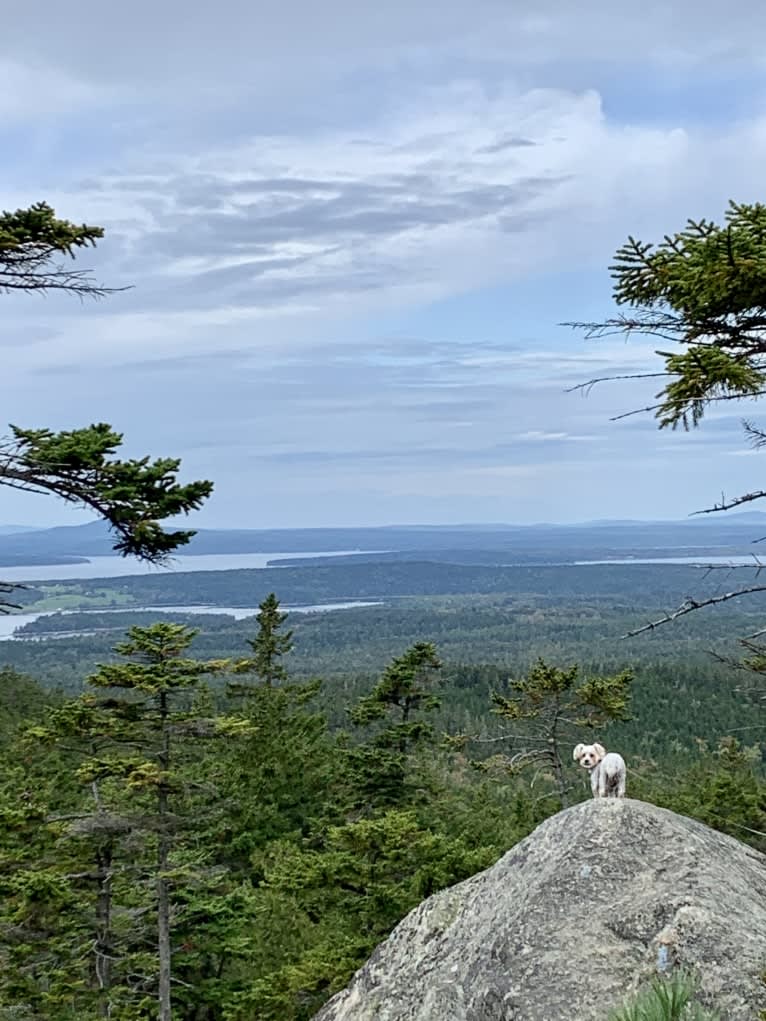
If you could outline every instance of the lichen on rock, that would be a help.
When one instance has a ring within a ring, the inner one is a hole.
[[[486,871],[425,901],[405,918],[348,985],[317,1014],[314,1021],[602,1021],[629,993],[655,974],[682,967],[700,976],[699,1001],[730,1021],[753,1021],[766,1006],[766,991],[761,978],[766,966],[766,857],[730,838],[687,818],[636,800],[594,799],[551,817]]]

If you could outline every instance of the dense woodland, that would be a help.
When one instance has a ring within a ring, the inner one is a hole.
[[[98,599],[103,606],[124,605],[152,606],[175,605],[257,606],[264,593],[278,590],[282,604],[306,604],[353,599],[383,599],[408,596],[489,595],[533,596],[563,603],[586,597],[620,608],[656,606],[658,601],[671,603],[691,593],[701,598],[731,583],[734,578],[752,579],[753,571],[749,568],[711,572],[691,566],[643,564],[505,566],[434,562],[425,558],[414,562],[328,562],[318,565],[227,571],[180,572],[160,570],[152,574],[92,580],[37,583],[14,593],[14,600],[32,610],[66,604],[67,596],[75,597],[77,606]]]
[[[743,572],[706,573],[695,568],[654,565],[477,569],[451,565],[378,565],[367,579],[364,565],[171,574],[45,585],[20,593],[33,610],[37,605],[184,605],[257,606],[275,580],[291,602],[319,603],[324,599],[364,598],[382,601],[382,605],[289,617],[295,640],[289,666],[295,680],[324,679],[318,698],[332,728],[343,726],[349,701],[361,696],[389,660],[422,638],[436,643],[443,661],[441,706],[434,712],[437,728],[452,733],[482,733],[492,722],[487,713],[490,693],[509,677],[523,674],[540,656],[554,664],[580,663],[585,670],[605,672],[634,668],[633,720],[620,724],[613,739],[629,752],[665,761],[696,755],[698,738],[714,745],[722,735],[748,736],[754,702],[743,694],[741,673],[719,658],[738,655],[737,636],[760,626],[760,596],[756,594],[690,615],[672,627],[626,639],[621,637],[692,593],[697,597],[726,590]],[[129,626],[159,619],[158,613],[126,609],[45,616],[21,630],[28,638],[82,630],[94,633],[39,641],[16,641],[0,644],[2,662],[68,694],[78,693],[97,664],[113,658],[112,648]],[[198,655],[214,659],[241,655],[256,625],[254,618],[238,621],[224,615],[185,615],[180,611],[169,618],[200,630],[194,644]],[[471,592],[486,577],[505,592]],[[446,593],[428,596],[403,596],[430,585]]]
[[[634,567],[516,573],[517,589],[501,594],[393,598],[391,580],[383,605],[311,615],[285,614],[272,596],[251,619],[125,611],[47,616],[24,630],[39,640],[2,643],[3,819],[0,859],[0,1018],[153,1018],[158,977],[167,974],[175,1017],[196,1021],[307,1021],[403,915],[427,895],[490,864],[549,814],[588,795],[587,776],[570,762],[573,743],[592,734],[629,757],[630,793],[694,816],[765,849],[766,793],[755,707],[758,695],[735,667],[718,659],[757,607],[712,607],[674,628],[622,641],[621,633],[648,617],[698,571]],[[83,599],[146,598],[146,588],[177,603],[181,584],[192,578],[199,599],[231,581],[224,604],[260,571],[57,584],[56,592]],[[338,565],[339,578],[330,585],[327,569],[297,568],[278,572],[292,593],[348,595],[348,566]],[[86,637],[49,637],[81,626],[97,630]],[[164,916],[167,950],[164,964],[157,920]],[[547,740],[556,719],[554,750]]]

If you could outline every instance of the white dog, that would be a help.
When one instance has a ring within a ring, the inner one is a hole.
[[[594,798],[617,797],[624,797],[626,789],[626,765],[622,756],[616,753],[607,753],[604,747],[600,744],[587,745],[579,744],[574,748],[573,757],[583,768],[590,770],[591,787]]]

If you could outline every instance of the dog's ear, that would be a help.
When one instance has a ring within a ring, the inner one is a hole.
[[[585,747],[581,742],[575,748],[573,752],[573,758],[575,761],[579,761]]]
[[[602,745],[597,743],[593,747],[595,751],[598,755],[601,760],[606,754],[606,749]]]

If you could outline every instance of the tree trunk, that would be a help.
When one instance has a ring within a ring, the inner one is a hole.
[[[161,835],[158,859],[157,895],[158,901],[158,944],[159,966],[159,1021],[171,1021],[171,957],[170,934],[169,889],[165,875],[168,865],[168,854],[167,839]]]
[[[94,956],[92,982],[94,987],[98,992],[98,1012],[101,1017],[108,1018],[111,1014],[112,961],[114,954],[112,927],[112,869],[114,854],[114,845],[111,840],[96,848],[95,861],[98,887],[95,910],[95,927]],[[91,788],[97,814],[102,816],[103,810],[98,783],[94,781]]]
[[[557,729],[558,728],[560,707],[557,700],[548,738],[549,750],[553,768],[555,784],[558,791],[562,810],[569,807],[568,791],[564,769],[560,756]]]
[[[113,947],[111,925],[112,895],[112,868],[113,848],[110,842],[97,851],[96,858],[98,877],[98,892],[96,906],[96,927],[94,971],[94,978],[99,998],[99,1016],[107,1018],[111,1015],[111,996]]]
[[[158,994],[159,1008],[158,1021],[171,1021],[171,945],[170,922],[170,891],[167,877],[169,862],[170,842],[168,830],[169,821],[168,788],[166,777],[170,761],[170,733],[167,722],[168,710],[166,692],[160,692],[160,712],[162,724],[162,743],[158,761],[163,774],[158,791],[158,805],[159,825],[157,869],[158,941],[159,976]]]
[[[402,723],[404,726],[408,722],[411,706],[408,698],[405,698],[404,704],[401,706],[402,714]],[[407,754],[407,743],[406,738],[402,735],[399,741],[399,750],[401,754]]]
[[[558,791],[562,809],[569,808],[568,790],[564,773],[563,765],[558,753],[558,747],[554,744],[551,750],[555,783],[555,785]]]

